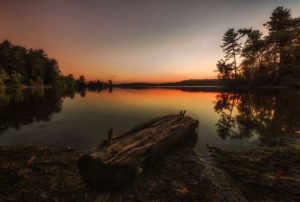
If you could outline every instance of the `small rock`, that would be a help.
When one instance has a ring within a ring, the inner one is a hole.
[[[22,177],[20,176],[24,176],[24,175],[32,172],[32,170],[28,168],[26,168],[19,170],[19,172],[17,174],[17,176]]]
[[[69,145],[65,148],[69,151],[73,151],[74,149]]]
[[[36,157],[36,155],[35,155],[31,157],[27,162],[28,165],[32,165]]]
[[[137,176],[142,174],[143,172],[143,167],[142,169],[139,165],[136,169],[136,174]]]
[[[41,195],[42,198],[48,198],[47,194],[44,192],[42,192]]]
[[[186,187],[182,186],[177,188],[176,189],[176,193],[177,195],[182,197],[187,195],[188,193],[188,191]]]

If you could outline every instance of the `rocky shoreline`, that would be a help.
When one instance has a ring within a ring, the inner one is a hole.
[[[112,192],[104,192],[90,188],[83,182],[79,174],[76,162],[81,155],[87,152],[83,150],[61,149],[56,150],[38,147],[1,147],[0,152],[0,201],[294,201],[299,197],[300,175],[300,159],[299,150],[295,148],[258,151],[254,151],[243,153],[228,152],[216,148],[210,147],[215,164],[205,160],[190,147],[181,147],[167,155],[144,172],[135,180],[123,188]],[[284,192],[278,195],[278,190]]]

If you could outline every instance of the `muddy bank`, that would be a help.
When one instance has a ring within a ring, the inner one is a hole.
[[[173,152],[164,158],[134,181],[122,190],[112,193],[103,193],[98,196],[98,200],[119,201],[198,201],[246,201],[239,190],[234,186],[228,176],[219,170],[211,166],[206,162],[199,155],[189,148],[183,148]]]
[[[0,148],[0,201],[61,201],[84,200],[88,197],[88,193],[77,171],[76,162],[83,151],[78,151],[65,149],[59,150],[50,150],[45,148],[29,147],[24,147],[20,148]]]
[[[102,192],[96,191],[86,186],[83,182],[78,172],[76,161],[86,151],[79,151],[67,149],[57,150],[51,150],[43,148],[29,147],[22,148],[1,148],[0,153],[0,201],[154,201],[241,201],[245,201],[239,190],[231,183],[228,177],[219,170],[209,165],[197,154],[191,148],[182,148],[169,154],[156,164],[142,174],[138,178],[123,189],[113,192]]]
[[[52,150],[44,148],[29,147],[21,148],[0,148],[0,201],[297,201],[300,196],[300,158],[299,147],[280,147],[242,152],[229,152],[218,148],[210,147],[215,166],[206,161],[190,147],[182,147],[168,154],[159,161],[147,169],[132,182],[122,189],[110,193],[92,189],[85,184],[80,177],[76,162],[80,156],[87,152],[69,149]]]
[[[300,197],[300,152],[298,148],[291,145],[278,147],[268,148],[257,150],[253,150],[245,152],[233,152],[225,151],[221,149],[213,147],[209,147],[213,158],[216,163],[216,166],[227,172],[235,182],[245,196],[250,201],[299,201]]]

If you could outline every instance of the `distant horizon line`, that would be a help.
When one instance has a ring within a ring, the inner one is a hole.
[[[118,85],[123,84],[156,84],[154,85],[163,84],[171,84],[185,82],[191,81],[189,82],[196,81],[209,81],[214,80],[212,81],[220,80],[217,78],[212,78],[196,79],[192,78],[194,79],[186,79],[171,81],[156,81],[158,82],[152,81],[122,81],[114,82],[114,80],[112,79],[107,79],[107,81],[111,80],[113,83]],[[87,80],[87,82],[99,81],[102,82],[106,83],[106,81],[99,79],[93,79],[95,80],[90,79],[92,80]]]

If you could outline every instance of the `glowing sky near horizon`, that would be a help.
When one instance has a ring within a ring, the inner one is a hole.
[[[226,0],[214,0],[206,1],[196,0],[108,0],[104,1],[88,0],[0,0],[0,40],[9,39],[12,43],[32,48],[42,48],[47,52],[49,57],[57,59],[63,74],[73,73],[76,77],[81,74],[85,75],[88,80],[95,79],[105,80],[110,79],[117,82],[133,82],[137,81],[156,82],[175,81],[194,78],[215,78],[216,61],[223,56],[220,46],[223,33],[229,28],[251,27],[263,30],[262,24],[266,22],[273,9],[278,6],[284,6],[291,9],[293,16],[300,16],[300,0]]]

